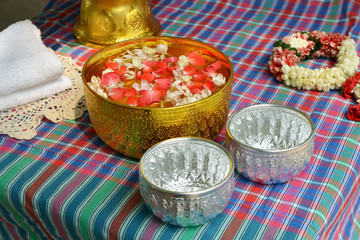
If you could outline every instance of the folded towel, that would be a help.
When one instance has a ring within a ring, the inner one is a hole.
[[[52,96],[54,94],[58,93],[67,89],[67,88],[71,88],[72,84],[69,78],[65,76],[61,76],[61,77],[54,81],[48,82],[34,87],[21,90],[5,95],[0,96],[0,111],[15,107],[32,102],[39,99]]]
[[[12,24],[0,33],[0,97],[21,90],[34,87],[45,83],[59,79],[62,75],[64,71],[62,64],[54,52],[46,47],[41,40],[41,32],[29,19]]]

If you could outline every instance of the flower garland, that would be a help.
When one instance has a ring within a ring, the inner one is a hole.
[[[353,121],[360,121],[360,72],[357,72],[354,76],[347,79],[343,84],[343,95],[345,99],[355,98],[358,104],[350,106],[349,110],[347,114],[348,118]]]
[[[356,43],[348,36],[342,35],[338,33],[332,34],[328,34],[324,32],[314,31],[310,32],[298,32],[285,37],[281,40],[277,41],[274,45],[273,53],[269,60],[270,71],[275,75],[276,79],[288,86],[295,87],[299,89],[310,90],[327,91],[341,88],[343,83],[350,77],[354,76],[357,71],[360,62],[356,50]],[[297,65],[301,60],[309,59],[318,57],[335,58],[337,61],[334,67],[322,69],[311,69],[302,67]]]

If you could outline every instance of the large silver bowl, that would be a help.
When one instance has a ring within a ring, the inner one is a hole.
[[[226,126],[226,147],[234,159],[237,171],[248,179],[265,184],[281,183],[289,180],[305,169],[311,158],[314,147],[314,139],[315,129],[312,120],[302,112],[294,108],[275,104],[260,104],[241,109],[232,115],[228,120]]]
[[[232,157],[224,147],[212,141],[200,138],[188,137],[183,138],[175,138],[158,143],[145,152],[140,161],[139,166],[140,170],[139,179],[139,185],[140,193],[149,209],[158,217],[164,221],[171,224],[184,227],[200,225],[205,223],[214,218],[224,210],[228,203],[234,187],[234,169]]]

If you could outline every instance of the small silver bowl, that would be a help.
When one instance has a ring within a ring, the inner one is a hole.
[[[314,148],[314,139],[315,129],[312,120],[302,112],[294,108],[286,106],[274,104],[260,104],[244,108],[236,112],[228,120],[226,126],[226,140],[225,145],[234,159],[237,171],[245,177],[256,182],[267,184],[272,184],[286,182],[298,174],[305,169],[311,158]]]
[[[182,227],[195,226],[203,224],[214,218],[224,210],[228,203],[234,188],[234,166],[232,157],[224,147],[212,141],[200,138],[190,137],[174,138],[159,143],[147,150],[140,160],[139,165],[139,188],[141,196],[149,209],[158,217],[165,222]]]

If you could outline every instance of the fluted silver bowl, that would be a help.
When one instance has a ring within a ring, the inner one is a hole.
[[[158,143],[146,151],[140,160],[139,165],[139,185],[140,193],[147,206],[154,214],[165,222],[182,227],[201,225],[214,218],[224,210],[228,203],[234,188],[234,166],[232,157],[224,147],[212,141],[200,138],[190,137],[183,138],[175,138]]]
[[[294,108],[286,106],[274,104],[260,104],[244,108],[234,113],[228,120],[226,126],[226,139],[225,144],[230,153],[233,157],[237,171],[248,179],[265,184],[270,184],[286,182],[304,170],[310,161],[314,148],[314,139],[315,129],[312,120],[306,115],[300,111]]]

